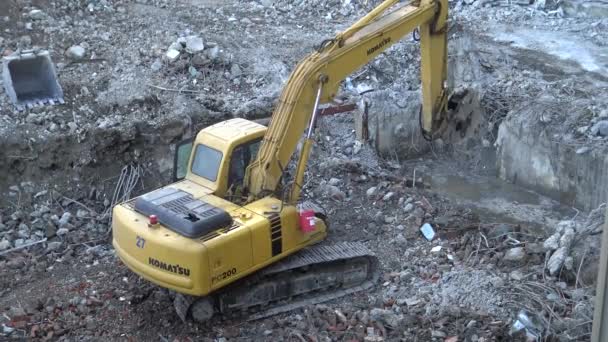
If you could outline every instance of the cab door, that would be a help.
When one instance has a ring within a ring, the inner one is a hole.
[[[250,163],[254,161],[257,156],[258,151],[261,144],[261,138],[256,139],[242,144],[235,147],[230,155],[230,158],[228,170],[228,178],[227,189],[224,198],[232,202],[238,202],[246,195],[243,191],[243,183],[246,170]]]

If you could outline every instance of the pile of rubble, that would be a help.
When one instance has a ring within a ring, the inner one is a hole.
[[[28,183],[23,183],[19,186],[11,187],[9,194],[15,202],[16,208],[12,212],[7,208],[0,212],[0,255],[22,248],[44,243],[47,252],[55,252],[71,244],[96,240],[107,236],[108,230],[108,212],[109,201],[105,200],[105,208],[101,214],[81,203],[61,195],[57,192],[45,190],[36,193],[32,193],[33,187]]]
[[[351,122],[353,118],[335,117],[324,120],[320,127],[324,135],[318,137],[322,150],[317,152],[310,176],[317,189],[310,199],[319,201],[341,225],[332,224],[332,228],[340,237],[367,240],[386,268],[380,294],[367,296],[366,303],[376,306],[392,322],[399,322],[406,315],[418,315],[432,321],[474,313],[492,319],[495,324],[481,326],[495,336],[518,333],[566,338],[589,333],[596,271],[585,264],[597,265],[599,251],[598,239],[592,236],[602,230],[604,206],[592,212],[586,220],[566,220],[545,229],[556,233],[549,238],[535,227],[524,224],[485,223],[465,208],[454,208],[424,190],[425,184],[420,182],[415,190],[407,175],[413,174],[396,166],[389,160],[381,160],[375,155],[369,159],[353,153],[354,132],[341,130],[339,125]],[[521,309],[526,317],[541,323],[523,330],[513,326]],[[424,238],[420,228],[426,222],[433,231],[430,242]],[[448,338],[453,329],[432,334]],[[396,337],[390,333],[379,334],[384,338]],[[560,262],[555,261],[562,252],[566,257]],[[338,338],[343,335],[334,335],[330,328],[330,338]],[[365,145],[357,152],[368,150],[371,146]],[[371,322],[365,328],[375,328]],[[567,309],[574,304],[574,312]]]

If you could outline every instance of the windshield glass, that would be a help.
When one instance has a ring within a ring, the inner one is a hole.
[[[194,159],[192,163],[192,172],[197,175],[206,179],[214,182],[216,181],[219,168],[222,157],[222,153],[205,145],[199,144],[196,148]]]

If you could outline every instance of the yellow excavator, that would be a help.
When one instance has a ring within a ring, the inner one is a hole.
[[[327,40],[297,65],[283,90],[268,127],[240,118],[231,119],[202,129],[193,140],[178,144],[176,148],[174,171],[176,182],[113,207],[113,244],[120,259],[133,271],[154,284],[176,291],[175,304],[178,315],[184,320],[191,316],[195,321],[206,321],[217,313],[230,317],[243,316],[255,319],[321,302],[370,288],[378,277],[378,259],[362,243],[319,243],[327,237],[327,219],[321,212],[299,204],[307,162],[310,154],[319,105],[330,102],[335,96],[342,81],[406,35],[416,30],[420,38],[421,60],[422,106],[420,116],[421,129],[426,137],[434,138],[445,125],[448,108],[446,77],[447,73],[447,0],[422,0],[400,4],[398,0],[386,0],[346,30]],[[285,172],[302,139],[293,181],[284,185]]]

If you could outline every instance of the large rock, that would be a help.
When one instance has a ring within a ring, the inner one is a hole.
[[[70,223],[71,217],[72,219],[72,214],[69,212],[64,212],[58,222],[59,227],[63,227]]]
[[[56,234],[56,229],[55,225],[51,222],[48,222],[45,228],[45,234],[48,239],[49,239],[55,236]]]
[[[65,228],[60,228],[60,229],[56,231],[56,235],[61,237],[69,233],[69,229]]]
[[[516,247],[510,249],[505,253],[504,260],[506,261],[519,262],[525,259],[526,255],[525,249],[522,247]]]
[[[565,247],[560,247],[552,255],[547,263],[547,268],[552,276],[558,273],[563,265],[567,257],[568,249]]]
[[[6,250],[7,249],[11,247],[11,245],[9,241],[5,239],[1,241],[0,242],[0,251]]]
[[[559,248],[560,235],[559,233],[555,233],[555,234],[551,236],[547,239],[544,241],[543,246],[544,249],[550,251],[557,250],[555,249]]]
[[[242,74],[242,70],[238,64],[234,63],[233,63],[231,67],[230,73],[232,78],[237,78],[241,76]]]
[[[203,40],[201,37],[195,36],[188,36],[186,37],[185,38],[185,48],[188,53],[194,54],[200,52],[204,50],[204,45]]]
[[[375,195],[377,191],[377,187],[370,187],[366,192],[366,196],[369,197],[371,197]]]
[[[177,50],[173,49],[170,49],[166,52],[165,57],[169,62],[174,62],[179,58],[180,54],[181,53]]]
[[[567,228],[564,232],[564,233],[560,238],[560,244],[559,242],[560,247],[564,247],[568,250],[572,245],[573,239],[574,241],[575,234],[574,230],[570,228]]]
[[[33,20],[41,20],[45,18],[46,14],[41,10],[37,9],[32,9],[28,14],[29,17]]]
[[[84,48],[79,45],[75,45],[71,47],[66,51],[66,55],[70,58],[75,60],[79,60],[84,58],[86,52]]]
[[[400,326],[404,319],[402,315],[395,314],[392,310],[388,310],[375,308],[370,311],[370,318],[375,321],[381,322],[391,328],[394,329]]]
[[[47,252],[51,252],[55,251],[59,249],[62,243],[61,241],[55,241],[53,242],[49,242],[47,245]]]
[[[591,129],[591,134],[595,136],[604,136],[602,137],[608,136],[608,120],[604,120],[596,123]]]
[[[556,232],[562,234],[568,229],[575,230],[576,230],[576,224],[574,221],[570,220],[561,220],[563,221],[559,221],[556,228]]]

